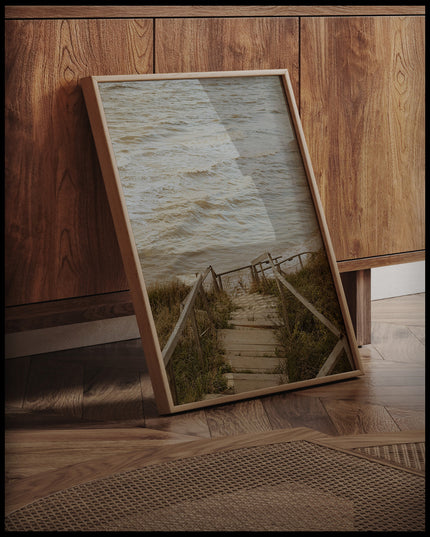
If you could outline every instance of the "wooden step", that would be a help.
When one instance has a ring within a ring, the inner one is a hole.
[[[273,356],[245,356],[231,355],[231,354],[226,356],[227,360],[235,371],[236,372],[244,371],[248,371],[270,373],[279,365],[280,359]]]
[[[274,329],[278,326],[274,320],[261,318],[252,320],[239,318],[236,320],[230,320],[229,323],[234,326],[238,328],[257,328],[270,329]]]
[[[235,389],[236,393],[244,392],[264,388],[276,386],[280,384],[280,375],[264,373],[226,373],[225,375],[228,385]]]
[[[276,346],[278,343],[273,330],[253,328],[245,328],[243,329],[221,329],[218,331],[221,339],[223,342],[226,349],[230,349],[230,345],[236,348],[239,345],[244,344],[248,346],[253,345],[259,346],[263,345]]]

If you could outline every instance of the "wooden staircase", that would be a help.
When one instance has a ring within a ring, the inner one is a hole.
[[[280,375],[273,372],[279,364],[279,359],[276,355],[277,341],[274,329],[280,322],[276,306],[277,302],[275,298],[257,293],[249,293],[240,289],[232,298],[237,309],[233,312],[230,322],[231,328],[218,330],[226,352],[226,359],[234,371],[226,374],[229,384],[236,393],[274,386],[280,383]]]

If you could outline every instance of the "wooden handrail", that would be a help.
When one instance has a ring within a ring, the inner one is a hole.
[[[176,324],[166,344],[163,349],[162,354],[164,364],[167,365],[175,349],[179,339],[185,326],[185,323],[191,312],[200,289],[206,277],[211,271],[212,267],[208,267],[204,273],[199,275],[195,283],[185,299],[183,308]]]
[[[286,258],[281,261],[277,262],[278,266],[295,258],[298,257],[300,258],[300,256],[308,254],[312,254],[314,252],[305,251],[307,252],[301,252],[292,256],[288,258]],[[263,270],[267,270],[271,268],[268,260],[263,260],[263,261],[256,263],[251,266],[254,266],[261,263],[269,264],[269,266],[264,268]],[[273,258],[272,257],[273,261],[275,261],[281,258],[283,256],[278,256],[279,257]]]
[[[244,266],[234,269],[221,273],[216,273],[217,276],[221,276],[235,272],[242,270],[248,269],[253,265],[247,265],[245,266]]]
[[[272,258],[268,252],[267,257],[271,265],[275,276],[298,300],[334,334],[339,338],[341,337],[341,333],[324,315],[317,311],[315,307],[308,301],[288,282],[285,279],[280,273],[278,269],[275,266]]]
[[[300,259],[300,256],[308,254],[312,254],[314,252],[305,251],[307,252],[302,252],[298,254],[296,254],[279,262],[278,265],[279,265],[288,261],[290,261],[296,257],[299,257]]]
[[[212,266],[207,267],[204,273],[199,275],[192,288],[183,303],[183,308],[176,324],[167,342],[162,351],[163,363],[167,365],[174,351],[185,326],[186,321],[190,315],[199,291],[204,281],[210,272],[214,278],[214,285],[218,286],[215,278],[228,274],[242,270],[252,268],[259,264],[263,275],[265,270],[272,269],[277,280],[289,289],[291,293],[325,325],[331,331],[340,338],[342,333],[327,319],[320,313],[303,297],[295,290],[295,288],[284,279],[279,270],[275,265],[274,260],[269,253],[264,253],[252,261],[252,264],[218,274],[214,270]],[[303,252],[278,262],[278,266],[283,263],[292,259],[311,252]],[[261,263],[269,263],[270,266],[262,268]],[[283,256],[279,256],[274,259],[277,260]]]
[[[324,363],[317,375],[317,378],[323,377],[329,375],[333,370],[336,365],[341,353],[344,349],[346,345],[343,337],[341,337]]]
[[[216,277],[222,276],[239,271],[252,268],[253,267],[260,263],[260,262],[255,263],[254,260],[251,263],[251,264],[234,269],[220,273],[216,273]],[[279,262],[278,265],[284,263],[302,255],[314,253],[306,251],[307,252],[302,252],[294,255]],[[269,261],[266,261],[267,255],[265,252],[262,262],[269,263]],[[268,266],[263,268],[264,271],[269,269],[272,267]],[[275,260],[279,259],[283,256],[279,256],[273,259]],[[255,258],[258,259],[260,258]]]

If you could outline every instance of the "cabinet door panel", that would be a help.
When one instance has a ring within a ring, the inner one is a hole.
[[[337,259],[344,260],[398,253],[424,249],[424,66],[424,17],[377,17],[303,18],[301,22],[301,116]]]
[[[14,305],[128,289],[96,155],[79,81],[81,77],[92,75],[145,73],[152,71],[152,20],[94,20],[9,20],[5,22],[5,101],[6,139],[5,146],[6,168],[5,186],[6,278],[6,305]]]
[[[155,29],[155,71],[160,73],[165,72],[187,72],[268,69],[285,68],[289,69],[297,99],[298,100],[298,56],[298,18],[256,18],[191,18],[157,19]]]

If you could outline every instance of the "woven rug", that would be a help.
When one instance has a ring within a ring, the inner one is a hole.
[[[321,445],[305,440],[297,440],[205,454],[145,467],[78,485],[38,500],[11,513],[5,520],[5,531],[299,531],[424,531],[424,476],[374,460]]]
[[[408,442],[410,443],[391,444],[376,446],[363,447],[359,448],[354,448],[354,452],[362,453],[371,458],[386,460],[395,465],[404,468],[409,468],[421,473],[425,473],[425,442]]]

